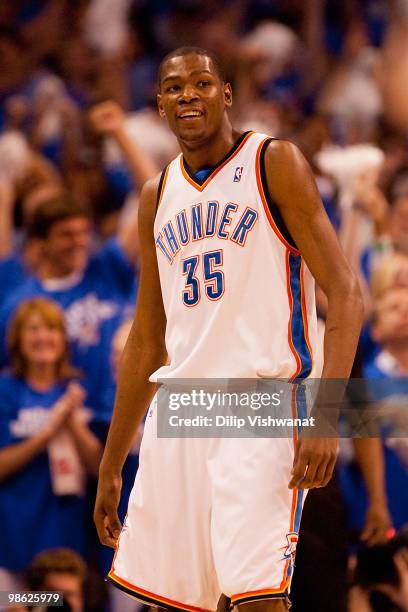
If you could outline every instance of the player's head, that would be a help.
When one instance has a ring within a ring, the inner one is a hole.
[[[226,118],[226,109],[230,107],[232,102],[232,94],[230,85],[225,80],[223,72],[217,59],[213,54],[197,47],[182,47],[170,53],[162,60],[159,70],[159,85],[158,104],[160,115],[166,118],[170,127],[179,140],[191,145],[203,143],[218,132]]]
[[[38,206],[33,214],[29,224],[28,234],[30,238],[34,238],[42,242],[43,254],[52,264],[57,276],[62,276],[82,271],[88,262],[91,237],[91,226],[88,214],[69,200],[66,196],[61,195]]]

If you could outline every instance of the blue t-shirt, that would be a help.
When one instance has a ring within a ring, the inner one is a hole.
[[[112,337],[123,319],[132,316],[136,299],[137,285],[137,274],[116,239],[109,240],[97,255],[91,258],[81,278],[75,279],[71,285],[57,288],[42,284],[38,278],[30,277],[16,290],[10,296],[0,308],[0,365],[7,365],[6,334],[9,321],[19,303],[24,300],[40,295],[55,300],[64,310],[68,336],[70,341],[72,363],[83,371],[88,381],[89,390],[88,405],[103,419],[109,420],[111,416],[115,385],[112,375],[111,360],[111,349]]]
[[[12,571],[20,571],[27,567],[35,554],[47,548],[66,546],[72,548],[82,555],[86,555],[87,518],[86,499],[75,495],[59,496],[55,495],[52,489],[48,455],[46,451],[39,454],[21,469],[0,482],[0,522],[1,526],[0,549],[0,567],[4,567]],[[0,378],[0,448],[23,441],[38,432],[45,420],[50,409],[65,391],[66,385],[58,384],[46,392],[37,392],[20,379],[5,373]]]
[[[389,510],[392,517],[394,527],[398,530],[408,522],[408,470],[395,450],[384,443],[385,479]],[[360,530],[364,524],[368,501],[366,488],[361,474],[355,464],[349,464],[339,467],[340,479],[347,509],[349,526],[354,529]],[[384,400],[393,396],[408,396],[408,377],[394,376],[381,364],[386,361],[380,358],[385,355],[381,352],[373,362],[363,367],[363,375],[366,380],[367,390],[370,397],[377,400]]]
[[[29,275],[25,269],[21,259],[18,255],[11,255],[11,256],[0,261],[0,306],[7,300],[11,293],[23,284],[28,279]]]

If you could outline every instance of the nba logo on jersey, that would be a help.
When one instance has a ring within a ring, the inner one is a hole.
[[[243,167],[242,166],[240,167],[236,167],[234,176],[233,181],[235,182],[239,182],[241,179],[243,171]]]

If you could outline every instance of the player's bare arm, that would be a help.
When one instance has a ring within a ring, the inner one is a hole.
[[[121,359],[118,376],[118,385],[113,416],[106,445],[99,472],[99,479],[94,518],[100,541],[107,546],[115,547],[121,526],[117,514],[121,488],[121,470],[128,454],[137,429],[150,403],[155,391],[155,385],[148,382],[149,375],[166,362],[165,337],[165,329],[166,321],[161,294],[157,264],[156,251],[153,234],[153,226],[156,209],[157,193],[159,177],[147,182],[142,191],[140,203],[139,220],[142,264],[140,284],[135,319]]]
[[[322,378],[347,379],[351,371],[363,319],[363,303],[358,283],[350,268],[340,247],[335,233],[322,205],[312,172],[303,156],[296,146],[287,141],[271,141],[266,153],[266,171],[269,190],[272,200],[278,207],[285,223],[302,256],[316,281],[327,297],[328,307],[324,345],[324,364]],[[298,442],[294,462],[293,477],[290,483],[291,489],[301,481],[300,488],[310,488],[324,486],[328,483],[332,475],[336,458],[337,438],[303,439]]]

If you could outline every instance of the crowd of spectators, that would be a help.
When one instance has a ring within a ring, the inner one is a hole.
[[[366,380],[367,395],[388,405],[385,440],[375,448],[342,443],[334,495],[319,502],[342,515],[345,542],[350,533],[362,534],[369,544],[383,545],[391,531],[408,523],[408,464],[407,421],[402,411],[408,390],[408,141],[408,1],[404,0],[102,0],[18,0],[0,3],[0,368],[0,516],[3,534],[0,540],[0,590],[19,588],[57,588],[62,575],[73,593],[67,604],[77,612],[108,607],[114,612],[138,609],[136,603],[103,588],[83,589],[93,571],[96,582],[108,571],[113,552],[98,546],[91,519],[96,475],[112,412],[118,361],[128,333],[137,295],[139,268],[137,221],[138,194],[145,181],[158,173],[178,152],[176,140],[156,111],[157,67],[165,53],[182,45],[197,45],[217,53],[235,95],[230,117],[237,129],[251,129],[296,142],[312,166],[322,199],[351,265],[361,281],[367,314],[353,374]],[[122,518],[137,468],[140,431],[123,473]],[[377,610],[362,587],[351,588],[350,610]],[[350,577],[345,574],[334,610],[345,610]],[[323,334],[326,305],[325,295],[316,289],[320,327]],[[408,610],[408,594],[394,602],[394,610]],[[372,479],[367,457],[375,457],[376,484]],[[295,612],[308,609],[295,599]],[[372,389],[371,379],[388,382]],[[315,603],[314,612],[330,609]],[[400,570],[405,561],[400,555],[396,561]],[[48,566],[54,581],[45,577]],[[95,590],[102,596],[95,605]]]

